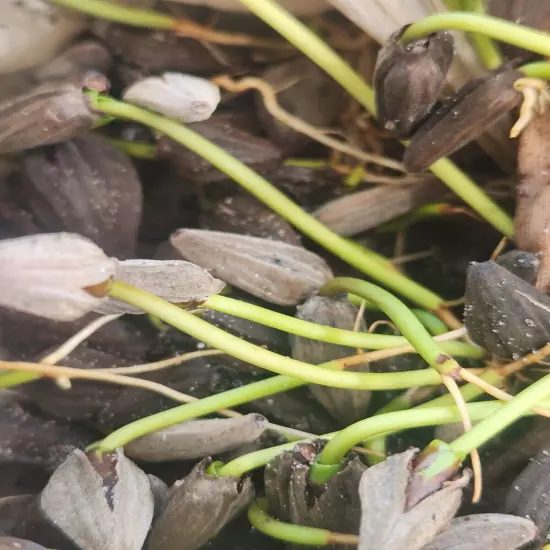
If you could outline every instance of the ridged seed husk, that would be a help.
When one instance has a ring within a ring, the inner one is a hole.
[[[372,393],[368,390],[349,390],[310,384],[309,389],[314,396],[337,421],[342,426],[347,426],[365,417],[368,409]],[[296,318],[320,325],[347,330],[353,330],[359,310],[344,297],[327,297],[313,296],[297,308]],[[354,354],[353,348],[313,340],[291,334],[292,358],[311,364],[320,364]],[[353,369],[362,372],[369,372],[369,365],[365,364]],[[366,324],[361,318],[358,327],[358,331],[366,331]]]
[[[354,454],[348,457],[342,470],[318,491],[309,484],[309,464],[313,461],[324,445],[324,442],[319,441],[311,443],[298,443],[293,451],[285,451],[269,462],[265,469],[264,484],[270,512],[275,517],[286,522],[325,529],[337,532],[354,534],[358,533],[361,514],[358,486],[361,476],[367,467]],[[330,548],[343,547],[330,545]]]
[[[538,256],[534,254],[520,250],[513,250],[502,255],[496,258],[495,262],[508,271],[530,284],[534,284],[536,280],[540,264],[540,260]]]
[[[151,293],[167,301],[182,304],[198,304],[204,301],[210,296],[219,292],[224,288],[225,284],[211,275],[208,271],[190,262],[176,260],[170,261],[148,260],[137,259],[118,262],[115,279]],[[105,314],[116,314],[125,313],[140,314],[145,312],[130,305],[109,297],[96,311]]]
[[[415,129],[429,114],[439,97],[446,81],[446,76],[454,57],[454,41],[450,32],[444,31],[433,33],[426,37],[405,44],[401,42],[400,38],[410,25],[406,25],[391,35],[383,45],[378,54],[373,77],[373,85],[375,92],[377,117],[384,129],[396,137],[407,138],[413,133]]]
[[[550,534],[550,448],[547,443],[530,462],[527,466],[511,484],[506,500],[505,512],[527,518],[533,521],[540,533],[541,540],[546,540]]]
[[[217,535],[221,529],[247,508],[254,498],[254,488],[250,479],[241,479],[229,476],[214,476],[207,474],[205,470],[211,461],[205,460],[198,464],[188,476],[176,482],[169,492],[165,510],[154,526],[149,541],[148,550],[194,550],[200,548],[209,540]]]
[[[128,156],[102,136],[91,134],[49,147],[28,152],[23,159],[24,182],[30,207],[43,226],[50,230],[65,230],[78,233],[89,238],[109,254],[121,258],[134,256],[143,203],[141,183],[137,172]]]
[[[322,258],[304,248],[290,245],[281,242],[236,234],[203,230],[180,229],[171,236],[171,243],[183,257],[213,272],[220,279],[257,297],[278,305],[296,305],[299,301],[319,288],[332,277],[331,271]]]
[[[0,154],[18,152],[40,146],[55,144],[84,134],[91,130],[99,116],[90,109],[88,98],[82,93],[82,86],[69,83],[47,83],[39,86],[26,93],[6,100],[0,103]],[[106,81],[102,89],[108,88]]]
[[[220,454],[256,440],[267,428],[268,422],[264,417],[258,414],[251,413],[240,417],[220,419],[195,420],[182,423],[148,434],[132,441],[125,446],[125,453],[134,459],[155,462],[196,459]]]
[[[328,202],[316,210],[314,214],[316,218],[338,234],[345,236],[353,236],[371,229],[406,213],[423,204],[440,199],[445,194],[445,189],[437,179],[431,177],[427,177],[414,183],[399,185],[384,185],[346,195]]]
[[[545,345],[550,339],[550,298],[494,262],[472,263],[467,271],[464,321],[469,334],[473,341],[491,353],[506,359],[518,358]]]
[[[513,88],[513,83],[524,75],[520,71],[504,68],[472,81],[465,85],[433,112],[415,133],[406,149],[403,160],[406,169],[412,173],[422,172],[439,159],[449,155],[477,138],[512,109],[519,105],[523,96]]]

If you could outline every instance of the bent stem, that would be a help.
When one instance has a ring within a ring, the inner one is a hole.
[[[274,187],[266,180],[222,149],[188,128],[167,118],[111,98],[93,93],[89,93],[92,108],[100,112],[142,123],[170,137],[207,160],[238,183],[244,188],[306,235],[337,256],[390,288],[399,292],[422,307],[434,311],[445,310],[443,299],[436,294],[413,281],[391,267],[388,260],[371,251],[365,251],[353,243],[339,236],[313,217],[308,214],[295,203]]]
[[[459,30],[486,36],[496,40],[510,44],[526,50],[546,56],[550,56],[550,34],[525,26],[481,13],[457,12],[443,12],[431,15],[413,24],[406,30],[401,39],[404,43],[424,37],[432,33],[444,30]]]
[[[299,379],[305,382],[340,388],[357,389],[387,389],[387,383],[394,384],[387,378],[389,373],[372,373],[338,372],[332,369],[338,368],[338,360],[330,363],[331,368],[322,368],[280,355],[241,339],[152,294],[115,280],[111,286],[109,292],[111,296],[156,316],[164,322],[199,340],[236,358],[269,371]],[[441,382],[439,375],[427,376],[428,371],[412,371],[415,375],[405,386],[401,385],[407,377],[404,373],[399,373],[399,388],[408,387],[412,385],[436,384]],[[413,380],[421,380],[420,384],[415,384]],[[441,368],[446,367],[446,362]]]
[[[250,524],[260,532],[275,539],[289,543],[314,546],[325,546],[334,544],[351,545],[357,546],[359,542],[359,537],[355,535],[332,532],[328,530],[313,527],[309,527],[283,522],[268,515],[268,503],[264,497],[253,502],[250,506],[247,513]]]
[[[266,309],[256,305],[219,295],[212,295],[200,306],[216,311],[241,318],[293,334],[311,339],[344,346],[376,350],[393,348],[409,344],[408,340],[401,336],[359,332],[320,325]],[[478,359],[483,357],[486,353],[481,348],[462,342],[451,341],[439,343],[440,348],[451,355]],[[437,331],[442,336],[441,329],[445,328],[440,321],[423,310],[424,320],[428,319],[432,327],[438,320]]]
[[[331,76],[356,100],[372,114],[376,115],[373,91],[352,68],[312,31],[273,0],[238,0],[252,12],[268,24]],[[474,181],[447,159],[442,159],[430,167],[430,170],[485,220],[507,236],[513,235],[514,228],[512,219],[478,187]]]
[[[498,47],[496,45],[491,39],[486,36],[476,33],[470,33],[469,37],[476,52],[483,65],[489,70],[493,70],[497,68],[503,63],[503,59]],[[462,9],[465,11],[478,13],[482,14],[486,13],[484,0],[462,0]]]

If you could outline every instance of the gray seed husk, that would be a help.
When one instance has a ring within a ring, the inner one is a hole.
[[[125,451],[128,456],[140,460],[155,462],[196,459],[219,454],[255,440],[264,432],[268,425],[268,420],[258,414],[252,413],[241,417],[222,419],[211,419],[190,421],[178,424],[152,433],[134,440],[125,446]]]
[[[302,299],[316,290],[333,277],[329,267],[319,256],[303,248],[276,241],[230,233],[190,229],[180,229],[171,236],[171,243],[183,257],[213,272],[220,279],[257,297],[278,305],[295,305]]]

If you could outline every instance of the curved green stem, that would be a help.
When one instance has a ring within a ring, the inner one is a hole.
[[[546,61],[541,61],[537,62],[534,62],[523,65],[518,70],[522,72],[527,76],[533,78],[539,78],[545,80],[550,80],[550,63]]]
[[[374,285],[358,279],[348,278],[336,278],[324,284],[319,291],[319,295],[329,295],[344,292],[349,292],[375,303],[393,322],[404,336],[417,351],[422,358],[433,368],[442,375],[457,373],[461,367],[457,362],[444,352],[432,338],[418,319],[402,302],[386,291]]]
[[[109,141],[114,145],[131,156],[137,158],[152,160],[156,159],[157,155],[157,147],[153,144],[142,142],[136,142],[119,139],[109,138]]]
[[[459,30],[483,35],[499,41],[507,43],[532,52],[546,56],[550,56],[550,34],[538,30],[484,14],[463,12],[444,12],[431,15],[411,25],[402,36],[402,42],[407,42],[421,38],[438,31],[445,30]]]
[[[278,32],[336,80],[346,91],[372,114],[376,115],[373,91],[353,69],[325,43],[301,22],[290,14],[273,0],[238,0],[246,7]],[[442,159],[430,167],[431,171],[461,198],[467,204],[488,222],[508,237],[513,236],[514,228],[512,219],[478,187],[470,178],[447,159]]]
[[[459,421],[461,417],[456,407],[439,407],[418,411],[414,409],[394,412],[368,418],[353,425],[339,432],[322,435],[318,438],[330,440],[316,459],[319,464],[327,466],[338,465],[351,448],[360,442],[382,434],[389,434],[412,428],[450,423]],[[230,476],[241,476],[250,471],[264,466],[283,451],[293,449],[297,442],[290,442],[285,444],[253,452],[237,458],[216,469],[217,475]],[[484,418],[503,405],[495,401],[467,405],[470,416],[473,420]]]
[[[479,58],[487,69],[493,70],[499,67],[503,62],[502,56],[498,48],[491,39],[483,35],[475,33],[470,33],[469,37],[476,52]],[[465,11],[484,14],[486,13],[484,0],[462,0],[462,9]]]
[[[388,373],[371,373],[341,372],[315,366],[280,355],[236,337],[182,309],[147,292],[122,282],[114,281],[109,291],[111,296],[156,316],[164,322],[199,340],[236,358],[269,371],[299,379],[305,382],[340,388],[357,389],[387,389]],[[409,375],[399,372],[399,388],[408,387],[412,385],[427,385],[440,383],[439,375],[429,376],[428,371],[412,371]],[[333,368],[338,368],[338,362],[334,361]],[[419,380],[420,384],[415,384],[415,380]]]
[[[408,340],[401,336],[396,336],[352,331],[323,326],[276,312],[251,304],[223,296],[213,295],[200,306],[245,319],[296,335],[316,340],[355,348],[372,349],[386,349],[409,344]],[[452,355],[473,358],[482,358],[485,354],[484,350],[463,342],[446,341],[439,344],[444,351]],[[446,326],[431,314],[421,311],[425,316],[425,320],[434,327],[437,320],[438,334],[442,334],[441,330]]]
[[[444,335],[447,331],[447,327],[441,320],[431,313],[424,310],[414,308],[410,310],[419,320],[423,325],[430,333],[433,336]],[[444,349],[443,345],[441,349]]]
[[[502,408],[498,410],[466,432],[450,444],[450,448],[458,455],[467,455],[473,450],[478,448],[507,427],[533,407],[537,405],[539,401],[550,395],[550,375],[546,375],[545,377],[537,381],[515,396],[512,400],[507,402]]]
[[[281,541],[294,544],[317,546],[325,546],[334,544],[353,545],[358,545],[358,537],[355,535],[351,535],[333,532],[323,529],[292,524],[280,521],[268,515],[268,504],[266,498],[255,500],[248,509],[248,518],[252,526],[260,532]]]
[[[137,27],[161,29],[172,29],[177,25],[177,20],[172,17],[152,11],[123,6],[108,0],[50,0],[52,3],[73,9],[87,14],[91,16]]]
[[[92,106],[95,110],[121,118],[133,120],[146,125],[170,137],[204,158],[237,182],[266,205],[315,241],[350,264],[405,296],[426,309],[437,310],[443,307],[443,299],[431,291],[409,279],[391,267],[388,261],[372,251],[366,253],[353,243],[336,234],[302,209],[258,174],[220,148],[187,127],[169,119],[109,97],[90,93],[89,95]]]

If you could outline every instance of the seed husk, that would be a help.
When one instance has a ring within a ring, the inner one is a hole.
[[[76,234],[66,233],[51,233],[4,240],[0,241],[0,264],[4,267],[0,273],[0,285],[2,289],[0,296],[0,305],[55,320],[64,321],[76,320],[100,305],[104,298],[94,296],[84,289],[91,287],[103,287],[115,275],[117,261],[106,256],[102,250],[89,240]]]
[[[550,298],[494,262],[472,263],[467,272],[464,321],[469,334],[473,341],[488,351],[500,357],[508,359],[518,358],[545,345],[550,339]]]
[[[448,156],[469,142],[475,140],[491,126],[521,103],[522,95],[513,88],[514,81],[523,76],[521,72],[504,67],[472,81],[465,85],[433,112],[414,134],[404,154],[403,161],[407,170],[414,173],[422,172],[440,158]]]
[[[316,218],[340,235],[351,236],[367,231],[408,212],[425,203],[437,200],[443,196],[445,190],[439,181],[431,177],[427,177],[414,183],[401,185],[384,185],[346,195],[328,202],[316,210],[314,214]]]
[[[268,170],[276,167],[280,164],[282,156],[280,149],[270,141],[253,135],[248,132],[237,127],[225,117],[216,115],[207,121],[199,122],[189,125],[191,129],[223,149],[251,168],[257,171]],[[167,158],[174,166],[178,173],[187,180],[199,183],[208,183],[227,180],[227,175],[216,168],[209,162],[200,156],[167,137],[163,135],[158,142],[158,150],[159,158]]]
[[[209,419],[184,422],[152,433],[134,440],[125,446],[125,453],[134,459],[155,462],[196,459],[223,453],[255,440],[265,431],[268,423],[263,416],[253,413],[239,417],[224,419]]]
[[[53,474],[40,496],[40,505],[44,516],[78,546],[90,550],[122,549],[129,550],[141,550],[146,537],[153,517],[154,501],[147,475],[128,459],[124,455],[120,450],[98,456],[94,451],[85,453],[76,449]]]
[[[6,537],[2,536],[0,539],[0,550],[45,550],[47,549],[43,546],[31,541],[13,537]]]
[[[314,396],[335,419],[343,426],[347,426],[365,417],[368,409],[372,393],[367,390],[346,390],[310,384],[309,389]],[[297,307],[296,318],[325,326],[349,330],[353,330],[358,312],[358,308],[349,302],[346,297],[328,297],[312,296],[303,304]],[[320,364],[345,357],[353,353],[353,348],[311,340],[303,337],[291,335],[292,357],[310,364]],[[361,372],[369,372],[369,365],[365,364],[353,369]],[[358,327],[358,331],[366,331],[366,324],[362,318]]]
[[[78,233],[92,240],[108,254],[121,258],[134,256],[143,203],[141,183],[137,172],[128,156],[102,136],[91,133],[85,136],[52,146],[27,152],[23,160],[24,183],[30,207],[43,226],[49,230],[65,230]]]
[[[100,117],[90,109],[88,98],[82,93],[82,88],[90,84],[86,79],[78,85],[70,82],[48,83],[40,85],[28,92],[8,99],[0,103],[0,154],[18,152],[36,147],[58,143],[84,134],[91,130],[94,124]],[[94,75],[93,88],[103,92],[108,86],[107,81]]]
[[[540,260],[538,256],[534,254],[520,250],[513,250],[498,257],[495,261],[496,263],[521,279],[530,284],[534,284],[536,280],[540,264]]]
[[[148,546],[149,550],[196,550],[217,535],[222,528],[230,522],[250,504],[254,497],[254,488],[250,479],[241,479],[229,476],[211,476],[205,471],[210,461],[204,460],[196,466],[189,475],[175,483],[168,494],[166,508],[152,530]]]
[[[295,305],[304,297],[316,290],[332,277],[332,273],[325,262],[320,257],[306,249],[271,240],[229,233],[189,229],[180,229],[171,236],[171,243],[183,257],[213,272],[220,279],[257,297],[278,305]]]
[[[375,92],[377,116],[384,129],[394,136],[400,138],[408,138],[430,113],[440,95],[446,80],[446,76],[454,57],[454,41],[450,32],[444,31],[433,33],[424,38],[404,44],[399,40],[409,25],[406,25],[391,35],[379,51],[373,75],[373,84]]]
[[[226,284],[215,278],[206,270],[190,262],[175,260],[169,261],[136,259],[119,262],[116,269],[115,280],[124,282],[156,295],[169,302],[184,304],[196,304],[205,301],[208,297],[221,291]],[[139,314],[144,312],[134,307],[109,297],[96,311],[105,314],[132,313]]]
[[[185,123],[191,123],[206,120],[213,114],[220,100],[220,89],[208,80],[187,74],[172,72],[167,72],[158,77],[149,77],[134,83],[123,92],[123,99],[128,102],[145,108]]]

